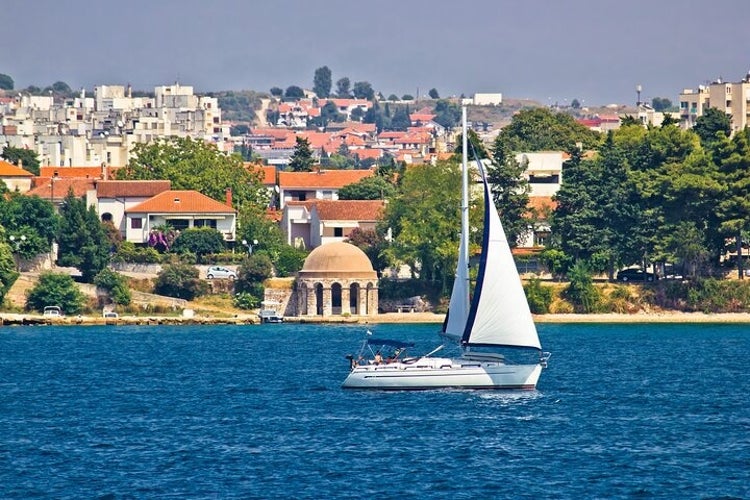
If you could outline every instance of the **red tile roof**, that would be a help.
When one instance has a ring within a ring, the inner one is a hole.
[[[152,197],[160,193],[171,189],[171,181],[167,180],[135,180],[107,181],[101,180],[96,183],[97,194],[97,198],[145,197]]]
[[[254,163],[250,162],[245,162],[244,165],[247,170],[252,173],[260,169],[261,173],[261,177],[260,178],[263,185],[272,186],[276,184],[276,166],[267,166]]]
[[[35,175],[27,171],[22,168],[0,159],[0,177],[32,177]]]
[[[33,182],[34,187],[26,195],[31,196],[35,195],[45,199],[53,200],[60,200],[66,197],[70,189],[72,188],[74,196],[80,198],[86,196],[87,191],[95,189],[94,179],[76,178],[64,178],[60,177],[56,178],[44,177],[34,177]]]
[[[290,206],[305,206],[308,211],[317,210],[319,220],[373,221],[380,220],[385,206],[385,202],[381,200],[310,200],[302,202],[295,202],[291,201],[287,203]]]
[[[106,169],[106,175],[109,179],[114,178],[114,174],[120,167],[104,167],[99,166],[91,167],[83,167],[65,166],[61,167],[57,166],[40,166],[40,176],[45,177],[49,177],[84,178],[100,179],[104,178],[103,173],[103,169]]]
[[[367,170],[322,170],[314,172],[279,172],[279,184],[283,189],[300,188],[312,189],[319,188],[340,188],[347,185],[355,183],[366,177],[374,176],[374,170],[369,169]]]
[[[234,213],[235,210],[223,203],[217,201],[196,191],[184,190],[169,190],[161,193],[127,210],[126,213]]]

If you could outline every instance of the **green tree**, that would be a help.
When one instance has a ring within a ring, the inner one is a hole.
[[[366,229],[356,228],[351,231],[348,238],[348,242],[360,248],[367,256],[372,264],[375,271],[380,275],[388,265],[388,261],[385,250],[388,246],[388,242],[382,232],[375,229]]]
[[[329,100],[321,107],[320,116],[313,119],[313,124],[323,127],[325,127],[331,122],[343,122],[347,118],[343,114],[339,112],[337,107],[334,102]]]
[[[361,81],[359,82],[355,82],[353,88],[353,93],[355,98],[361,99],[374,100],[374,91],[370,83],[365,81]]]
[[[528,181],[522,176],[528,166],[515,160],[515,156],[506,148],[502,142],[498,140],[493,151],[493,164],[487,173],[488,180],[491,186],[493,201],[498,209],[502,224],[508,240],[511,246],[516,246],[524,235],[529,221],[526,217],[528,212],[529,192]]]
[[[297,272],[302,269],[305,259],[308,253],[305,250],[296,248],[289,245],[282,245],[279,251],[275,262],[276,276],[281,277],[287,277],[292,276]]]
[[[329,97],[332,86],[332,72],[326,65],[315,70],[313,90],[318,97],[323,98]]]
[[[589,313],[596,312],[600,306],[601,298],[597,288],[593,284],[593,280],[587,267],[582,263],[577,263],[571,269],[568,276],[570,281],[568,287],[564,290],[564,295],[573,305],[576,312],[581,313]]]
[[[27,292],[26,309],[42,312],[46,306],[59,306],[65,314],[77,314],[81,312],[85,303],[86,299],[70,275],[61,274],[50,272],[43,272],[39,277],[37,284]]]
[[[642,245],[637,244],[643,236],[633,229],[639,227],[643,215],[638,202],[636,188],[630,176],[627,161],[614,140],[614,133],[609,133],[598,157],[588,163],[598,181],[589,189],[593,197],[596,214],[594,220],[599,236],[598,244],[592,249],[594,255],[604,260],[610,279],[613,278],[615,270],[623,261],[628,263],[639,256]]]
[[[350,87],[351,83],[349,77],[344,77],[339,79],[336,83],[337,91],[336,93],[338,98],[348,98],[352,97]]]
[[[730,148],[731,153],[724,158],[719,166],[720,182],[725,187],[725,191],[718,206],[718,211],[720,221],[719,230],[727,239],[734,240],[736,255],[742,255],[742,247],[743,235],[750,231],[750,131],[746,128],[739,132],[731,139]],[[743,279],[743,259],[739,258],[737,262],[739,276]]]
[[[305,96],[304,91],[301,87],[293,85],[285,89],[284,98],[286,100],[294,100],[303,98]]]
[[[253,253],[245,258],[238,269],[238,276],[235,282],[235,291],[240,292],[253,292],[255,285],[262,283],[273,275],[273,265],[270,259],[267,255],[259,253]]]
[[[175,241],[172,250],[178,253],[190,253],[195,254],[199,262],[203,262],[203,258],[207,255],[211,254],[220,253],[224,248],[224,239],[221,233],[215,229],[208,227],[202,227],[200,228],[190,228],[181,232]]]
[[[435,122],[447,128],[452,128],[458,125],[461,119],[461,109],[459,105],[446,100],[438,100],[435,107]]]
[[[271,95],[278,98],[282,97],[284,92],[282,88],[278,87],[272,87],[270,90]]]
[[[553,215],[552,232],[559,241],[560,249],[575,260],[588,260],[598,248],[599,239],[598,228],[598,210],[595,197],[589,188],[599,180],[595,173],[583,159],[580,150],[572,150],[570,159],[563,163],[562,176],[564,180],[559,190],[553,198],[558,203]]]
[[[32,173],[35,175],[39,175],[40,162],[36,152],[30,149],[18,148],[11,146],[6,146],[0,155],[3,159]]]
[[[52,84],[51,89],[57,94],[68,96],[72,94],[72,90],[68,84],[64,82],[60,81],[56,81],[56,82]]]
[[[400,131],[405,131],[411,126],[411,122],[409,108],[408,106],[401,106],[395,111],[390,124],[390,129]]]
[[[414,100],[414,96],[410,94],[404,94],[401,98],[401,100],[406,101],[412,101]]]
[[[138,143],[134,145],[132,155],[126,167],[118,170],[116,176],[118,180],[142,180],[169,179],[174,190],[196,190],[215,200],[225,200],[226,189],[231,189],[235,206],[244,207],[252,205],[267,206],[269,197],[268,193],[261,183],[261,173],[259,169],[245,169],[241,156],[234,154],[229,155],[219,151],[215,145],[188,138],[173,138],[159,139],[151,143]]]
[[[5,230],[0,225],[0,304],[4,303],[5,296],[13,285],[19,276],[19,274],[16,270],[16,266],[14,260],[11,246],[6,242],[7,240]]]
[[[439,94],[436,88],[431,88],[428,94],[430,98],[435,99],[439,99]]]
[[[5,90],[13,90],[14,88],[14,82],[13,78],[6,74],[0,74],[0,89]]]
[[[61,209],[61,220],[57,236],[58,248],[57,265],[76,267],[81,273],[84,281],[89,282],[108,264],[110,247],[107,233],[100,220],[93,206],[87,208],[85,200],[76,198],[71,189],[63,202]]]
[[[548,313],[553,300],[553,289],[550,287],[542,285],[541,280],[537,278],[533,278],[524,287],[524,289],[530,309],[533,314],[544,314]]]
[[[122,275],[108,268],[103,268],[95,277],[93,281],[96,286],[101,289],[106,291],[113,303],[119,305],[126,306],[131,303],[132,298],[128,284],[128,280]]]
[[[27,240],[19,249],[19,254],[26,259],[41,253],[50,251],[52,243],[55,237],[59,223],[59,217],[55,212],[50,202],[37,196],[26,196],[16,192],[0,197],[0,225],[9,229],[9,236],[14,235],[19,241],[23,235]]]
[[[312,171],[312,166],[314,162],[313,155],[309,142],[306,138],[298,136],[297,135],[295,148],[289,163],[289,170],[296,172],[308,172]]]
[[[698,117],[692,130],[699,136],[702,145],[707,148],[711,147],[719,140],[729,138],[731,131],[731,117],[717,108],[712,107],[705,110],[702,116]]]
[[[404,172],[398,193],[392,197],[386,208],[382,227],[392,229],[393,243],[385,250],[390,262],[408,264],[414,272],[418,271],[422,281],[436,282],[446,291],[452,283],[458,254],[458,233],[457,224],[460,219],[461,179],[460,167],[456,161],[440,161],[435,165],[414,165]],[[476,216],[482,212],[476,208],[476,202],[472,200],[470,219],[475,227],[480,227]]]
[[[193,266],[184,264],[171,264],[165,266],[157,276],[155,283],[155,293],[187,300],[191,300],[206,293],[208,289],[207,284],[200,279],[198,269]]]
[[[598,133],[575,121],[573,117],[565,113],[557,113],[545,108],[523,109],[513,116],[510,124],[502,129],[497,139],[505,144],[508,150],[516,152],[541,151],[553,150],[558,151],[569,151],[573,149],[580,143],[584,150],[597,147],[600,141],[600,137]]]
[[[380,176],[372,176],[364,178],[357,182],[342,187],[339,191],[338,195],[340,200],[372,200],[389,199],[396,191],[395,186],[384,178]]]

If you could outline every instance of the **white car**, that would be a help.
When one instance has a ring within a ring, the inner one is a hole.
[[[232,270],[225,267],[219,266],[210,266],[207,270],[206,276],[208,279],[219,278],[226,278],[232,280],[237,278],[236,272]]]

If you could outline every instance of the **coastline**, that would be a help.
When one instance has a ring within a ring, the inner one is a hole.
[[[0,326],[63,325],[83,326],[104,325],[118,326],[135,325],[251,325],[260,323],[258,316],[254,314],[244,314],[227,317],[204,315],[197,315],[193,317],[169,316],[123,316],[116,318],[105,318],[97,316],[68,316],[57,318],[49,318],[36,314],[0,313]],[[723,313],[717,314],[674,312],[664,312],[625,314],[556,314],[534,315],[534,321],[539,324],[546,323],[584,323],[588,324],[605,323],[619,324],[626,323],[676,323],[750,324],[750,313]],[[422,323],[442,323],[445,315],[428,312],[405,312],[403,313],[386,313],[371,317],[294,317],[284,318],[284,323],[328,323],[351,324]]]

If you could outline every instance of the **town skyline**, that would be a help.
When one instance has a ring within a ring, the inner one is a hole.
[[[19,0],[8,0],[3,7],[4,18],[17,20],[5,26],[5,50],[0,53],[0,72],[13,77],[17,89],[32,85],[43,87],[62,80],[75,88],[128,83],[140,91],[177,82],[194,86],[196,91],[251,90],[266,92],[273,86],[311,88],[315,69],[328,65],[335,81],[342,77],[371,83],[376,92],[425,96],[434,87],[442,97],[497,91],[509,98],[532,99],[544,104],[569,103],[575,98],[585,105],[630,104],[636,102],[636,86],[641,85],[643,102],[659,96],[676,102],[680,91],[716,80],[737,81],[745,76],[750,62],[744,53],[743,24],[750,14],[750,5],[740,0],[723,0],[717,8],[697,10],[682,2],[667,0],[654,4],[641,0],[612,5],[590,0],[548,5],[541,1],[524,2],[475,0],[462,13],[436,8],[434,4],[421,0],[405,3],[382,0],[366,11],[356,12],[344,1],[330,0],[321,5],[291,0],[253,5],[227,0],[207,4],[193,0],[152,2],[134,0],[124,9],[85,0],[62,4],[46,0],[30,3]]]

